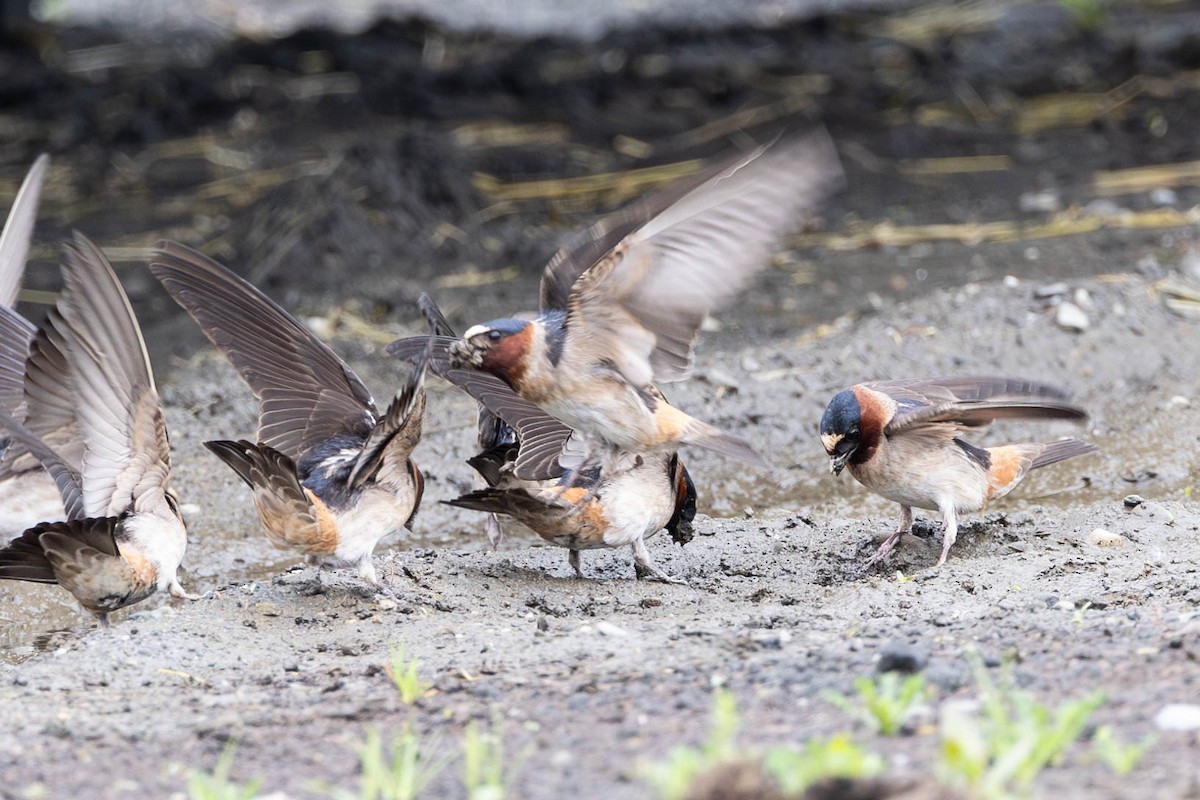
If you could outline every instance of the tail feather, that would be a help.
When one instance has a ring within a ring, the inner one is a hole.
[[[742,437],[722,431],[713,426],[690,417],[682,432],[681,441],[763,468],[769,469],[770,465],[754,448],[748,441]]]
[[[1093,444],[1074,439],[1066,439],[1042,445],[1042,449],[1034,458],[1030,466],[1031,470],[1050,465],[1074,457],[1099,451],[1099,447]]]

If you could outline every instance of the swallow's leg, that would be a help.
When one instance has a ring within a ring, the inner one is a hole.
[[[107,629],[111,626],[108,613],[106,612],[95,612],[97,617],[98,622],[101,628]]]
[[[173,579],[168,587],[168,591],[171,597],[179,599],[185,599],[191,601],[195,601],[205,599],[209,599],[213,597],[213,593],[211,590],[200,595],[192,594],[187,593],[179,583],[177,579]]]
[[[377,574],[371,556],[368,554],[361,559],[359,563],[358,573],[363,580],[376,590],[379,596],[390,598],[394,598],[394,592],[382,583]]]
[[[901,519],[899,528],[894,532],[882,543],[877,551],[864,565],[868,567],[884,559],[894,550],[902,536],[910,531],[912,526],[912,511],[911,506],[901,505]]]
[[[668,575],[660,570],[654,563],[643,538],[639,536],[631,545],[634,559],[635,573],[638,579],[650,580],[677,585],[688,585],[685,580]]]
[[[575,549],[569,549],[568,562],[573,569],[577,578],[584,579],[585,577],[581,568],[581,564],[580,551]]]
[[[948,505],[944,505],[941,509],[944,523],[944,532],[943,545],[940,557],[935,566],[939,567],[943,565],[947,559],[948,553],[952,545],[955,543],[957,535],[957,523],[956,512],[952,501]]]
[[[494,513],[488,513],[485,525],[485,532],[493,550],[497,549],[503,538],[503,530],[499,522],[498,516]]]

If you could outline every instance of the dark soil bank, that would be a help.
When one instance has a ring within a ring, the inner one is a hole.
[[[1195,321],[1165,307],[1162,279],[1199,280],[1195,171],[1172,168],[1115,189],[1111,170],[1198,160],[1200,17],[1185,7],[1113,9],[1093,28],[1058,4],[1031,4],[915,29],[912,15],[826,17],[769,29],[623,31],[589,43],[448,33],[421,23],[387,23],[353,38],[313,30],[273,44],[242,41],[184,52],[148,43],[100,49],[97,31],[60,31],[43,62],[28,51],[0,50],[0,180],[13,187],[37,150],[55,155],[29,287],[54,288],[53,238],[76,226],[111,249],[148,333],[175,444],[177,484],[191,523],[185,585],[210,597],[181,605],[157,597],[102,631],[47,587],[0,586],[0,797],[164,797],[183,790],[186,769],[211,766],[230,740],[238,741],[234,774],[291,797],[322,796],[324,786],[356,787],[359,745],[373,726],[390,735],[408,724],[454,752],[469,720],[503,727],[516,797],[652,797],[638,765],[704,739],[715,685],[736,695],[748,744],[789,743],[849,730],[903,778],[931,779],[937,726],[879,740],[821,697],[876,669],[881,654],[905,653],[936,687],[936,706],[976,695],[967,652],[992,665],[1012,659],[1017,683],[1052,705],[1102,689],[1109,699],[1093,718],[1129,742],[1151,732],[1162,707],[1198,698],[1200,563],[1200,358]],[[688,586],[635,582],[628,552],[586,552],[581,582],[558,551],[511,525],[499,551],[487,550],[481,517],[436,503],[471,487],[472,402],[433,381],[425,439],[415,455],[429,480],[416,532],[386,541],[376,561],[397,599],[373,599],[350,572],[321,576],[272,549],[257,530],[248,492],[200,444],[253,431],[253,398],[147,275],[139,251],[165,235],[199,246],[243,272],[326,335],[380,397],[401,383],[405,369],[382,356],[382,344],[422,328],[411,299],[429,288],[460,326],[533,304],[539,265],[570,231],[645,187],[634,172],[596,184],[529,182],[621,172],[708,155],[820,119],[828,126],[845,160],[850,188],[701,339],[695,378],[670,393],[688,412],[750,438],[777,468],[761,474],[697,451],[685,454],[702,496],[696,539],[681,549],[662,536],[649,543],[659,564]],[[921,525],[882,570],[860,565],[896,521],[898,509],[831,475],[814,429],[823,406],[838,388],[868,378],[990,372],[1018,374],[1066,385],[1093,415],[1088,427],[1003,425],[983,438],[989,443],[1076,434],[1103,451],[1038,472],[1005,501],[966,521],[946,566],[935,571],[941,526]],[[1040,794],[1095,798],[1191,796],[1198,781],[1196,733],[1163,732],[1133,774],[1122,780],[1077,751],[1038,778]],[[400,644],[435,688],[413,706],[402,705],[385,667]],[[462,796],[453,767],[435,782],[429,796]]]

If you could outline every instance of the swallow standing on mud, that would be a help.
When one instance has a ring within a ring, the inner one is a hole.
[[[56,436],[57,422],[35,412],[30,416],[25,373],[27,360],[37,329],[15,309],[35,223],[38,203],[49,161],[43,154],[36,159],[17,194],[0,237],[0,411],[18,421],[56,448],[81,447],[72,411],[67,409],[67,427]],[[19,442],[0,432],[0,533],[12,533],[23,530],[36,522],[61,516],[63,508],[59,492],[49,476]]]
[[[571,430],[536,406],[516,395],[504,382],[486,373],[450,368],[444,350],[429,359],[430,369],[480,401],[478,424],[479,453],[468,461],[489,486],[444,503],[490,513],[489,539],[497,545],[499,528],[494,515],[505,514],[530,528],[547,542],[569,549],[569,562],[578,577],[583,577],[580,560],[581,550],[631,546],[637,577],[682,584],[656,567],[644,541],[665,527],[681,545],[692,539],[691,524],[696,512],[696,489],[680,458],[672,452],[624,456],[618,469],[606,472],[596,465],[583,470],[572,487],[553,479],[526,481],[513,474],[521,452],[527,446],[556,457],[571,434]],[[423,293],[418,302],[435,336],[453,337],[453,331],[432,299]],[[414,358],[428,339],[415,337],[394,343],[390,351]],[[547,464],[546,457],[538,456],[534,463]],[[562,477],[564,470],[548,468]]]
[[[653,383],[683,380],[691,368],[694,340],[706,315],[739,291],[768,260],[781,240],[839,184],[842,175],[833,145],[825,134],[814,135],[769,147],[684,180],[599,223],[556,254],[546,266],[541,283],[540,313],[532,320],[504,319],[474,326],[448,349],[452,366],[479,370],[499,377],[521,397],[538,406],[576,432],[574,446],[611,470],[613,453],[663,453],[688,443],[760,465],[764,462],[747,441],[690,416],[665,402]],[[531,454],[523,453],[516,466],[517,477],[537,477]]]
[[[106,625],[108,613],[166,589],[175,597],[187,597],[176,576],[187,546],[186,529],[170,484],[170,453],[164,418],[141,332],[123,289],[103,253],[80,233],[64,247],[63,272],[65,287],[29,355],[29,379],[38,386],[38,401],[59,410],[73,411],[83,447],[77,458],[51,448],[40,437],[6,414],[2,424],[54,478],[67,513],[65,521],[37,524],[0,551],[0,578],[59,584]],[[38,410],[31,403],[30,418]]]
[[[331,567],[356,566],[361,577],[374,588],[383,590],[371,558],[380,539],[403,526],[410,527],[423,493],[423,476],[410,456],[420,439],[425,402],[423,384],[425,365],[423,358],[382,415],[368,390],[355,373],[322,341],[249,283],[206,256],[176,243],[162,242],[150,268],[172,297],[193,317],[211,341],[230,361],[260,401],[257,441],[212,441],[205,444],[253,489],[255,505],[268,539],[278,548],[302,552],[312,562]]]
[[[863,486],[901,505],[901,523],[867,562],[868,566],[886,557],[912,525],[912,507],[940,511],[945,527],[942,551],[936,566],[942,566],[957,535],[957,513],[981,511],[989,502],[1010,492],[1029,471],[1099,449],[1095,446],[1072,438],[1054,442],[981,448],[957,437],[965,429],[985,426],[997,419],[1027,418],[1085,420],[1086,411],[1068,402],[1066,394],[1057,388],[1020,380],[986,377],[886,381],[858,384],[835,395],[820,421],[820,437],[831,460],[831,471],[837,476],[845,467]]]

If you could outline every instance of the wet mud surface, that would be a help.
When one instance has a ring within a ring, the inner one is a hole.
[[[111,250],[144,324],[164,396],[190,536],[184,584],[211,597],[178,605],[156,597],[103,631],[45,587],[0,586],[0,795],[165,796],[181,789],[186,768],[211,765],[231,739],[239,742],[234,774],[297,797],[320,795],[319,784],[354,787],[358,745],[371,725],[393,733],[407,723],[454,746],[468,721],[503,721],[516,797],[650,797],[637,764],[703,739],[715,684],[736,694],[749,744],[792,742],[848,729],[887,758],[893,774],[928,779],[935,735],[876,739],[820,697],[874,670],[882,653],[911,644],[940,700],[972,694],[968,649],[992,663],[1014,658],[1017,681],[1052,703],[1102,688],[1110,699],[1094,718],[1130,741],[1147,733],[1164,704],[1196,701],[1199,651],[1200,352],[1195,322],[1164,307],[1161,279],[1200,280],[1195,189],[1171,172],[1112,194],[1106,171],[1200,159],[1195,132],[1199,22],[1187,9],[1119,8],[1100,30],[1082,30],[1060,5],[1017,6],[978,27],[915,42],[888,17],[826,17],[773,30],[640,30],[587,45],[442,33],[425,25],[389,23],[356,38],[311,31],[274,44],[236,42],[199,54],[120,46],[97,68],[96,32],[63,32],[58,66],[46,70],[28,52],[0,51],[21,70],[0,70],[0,112],[17,133],[0,146],[0,179],[14,186],[34,152],[48,146],[56,157],[28,286],[36,292],[55,287],[51,241],[76,226]],[[201,447],[206,439],[250,434],[255,413],[251,395],[148,276],[138,252],[162,235],[200,246],[244,273],[325,335],[381,398],[402,382],[405,369],[382,356],[387,341],[422,329],[411,299],[429,288],[458,326],[532,305],[539,266],[569,232],[643,188],[628,171],[714,153],[812,120],[827,123],[846,164],[849,187],[701,339],[694,379],[669,388],[673,403],[752,440],[776,467],[761,474],[697,451],[684,454],[701,493],[696,539],[682,548],[659,536],[649,543],[658,564],[688,587],[637,582],[626,551],[584,553],[585,581],[573,578],[565,554],[511,525],[499,551],[488,550],[481,517],[436,503],[471,487],[472,402],[434,379],[419,462],[429,482],[415,532],[384,541],[376,561],[397,599],[373,599],[350,572],[318,573],[273,550],[258,531],[245,488]],[[1044,469],[983,514],[967,518],[946,566],[935,571],[941,526],[921,525],[882,570],[860,566],[899,515],[896,507],[830,475],[814,427],[836,390],[864,379],[994,371],[1065,384],[1093,415],[1088,425],[996,425],[983,443],[1074,435],[1097,442],[1102,453]],[[1130,779],[1149,797],[1185,797],[1197,783],[1194,734],[1164,733]],[[1096,763],[1073,757],[1038,780],[1045,796],[1124,797],[1131,788]],[[434,690],[412,707],[402,705],[384,668],[396,644],[418,659]],[[1086,330],[1065,330],[1056,320],[1061,302],[1075,303],[1089,320]],[[599,184],[529,182],[615,172],[624,175]],[[461,794],[453,767],[431,789],[431,797]],[[1050,96],[1062,121],[1046,127],[1038,102]],[[1092,544],[1097,527],[1121,536],[1117,547]],[[1095,99],[1083,112],[1061,93]]]

